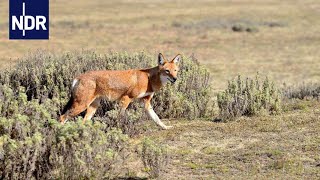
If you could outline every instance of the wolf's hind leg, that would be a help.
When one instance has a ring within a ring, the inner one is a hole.
[[[99,108],[100,104],[100,99],[98,98],[94,100],[87,109],[86,114],[83,120],[83,124],[85,124],[86,121],[91,119],[95,113],[98,108]]]

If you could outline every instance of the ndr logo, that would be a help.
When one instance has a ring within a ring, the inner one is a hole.
[[[49,39],[49,0],[10,0],[9,9],[10,7],[9,18],[9,38],[12,39]]]

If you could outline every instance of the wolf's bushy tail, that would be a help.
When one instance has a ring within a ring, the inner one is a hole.
[[[73,99],[73,95],[72,94],[68,102],[64,107],[61,114],[65,114],[71,107],[73,103],[74,97]]]
[[[62,114],[64,114],[70,109],[72,105],[74,100],[75,92],[78,86],[79,80],[75,79],[74,81],[73,79],[71,90],[71,96],[68,102],[65,106],[62,111]]]

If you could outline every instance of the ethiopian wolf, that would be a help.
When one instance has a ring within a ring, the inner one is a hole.
[[[71,98],[65,107],[59,121],[63,124],[68,118],[77,116],[77,115],[86,110],[86,113],[83,122],[84,124],[86,120],[90,120],[96,111],[100,104],[100,99],[105,99],[109,101],[119,101],[121,109],[120,114],[123,115],[129,104],[135,99],[143,99],[145,104],[145,109],[150,118],[163,129],[168,129],[173,126],[167,126],[163,123],[161,121],[158,116],[154,111],[151,105],[151,100],[155,93],[169,81],[173,84],[177,79],[177,74],[179,70],[178,64],[181,58],[180,54],[176,55],[173,59],[169,61],[160,53],[158,56],[158,66],[149,69],[131,70],[114,70],[92,71],[80,75],[73,80],[71,93]]]

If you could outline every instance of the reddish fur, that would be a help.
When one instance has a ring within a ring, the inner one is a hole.
[[[165,60],[165,62],[153,68],[137,70],[130,70],[114,71],[110,70],[100,71],[92,71],[82,74],[75,78],[78,81],[73,88],[73,92],[71,102],[64,113],[60,118],[62,124],[69,117],[73,117],[87,109],[87,111],[84,122],[91,117],[99,106],[100,100],[102,98],[112,101],[119,101],[122,109],[121,112],[122,115],[130,102],[138,97],[141,93],[154,92],[158,91],[163,85],[160,78],[160,75],[164,75],[170,78],[177,78],[178,69],[177,64],[172,61]],[[150,103],[152,96],[142,97],[145,101],[145,108],[151,107]],[[170,71],[170,74],[166,73],[166,69]],[[159,57],[165,58],[160,53]]]

